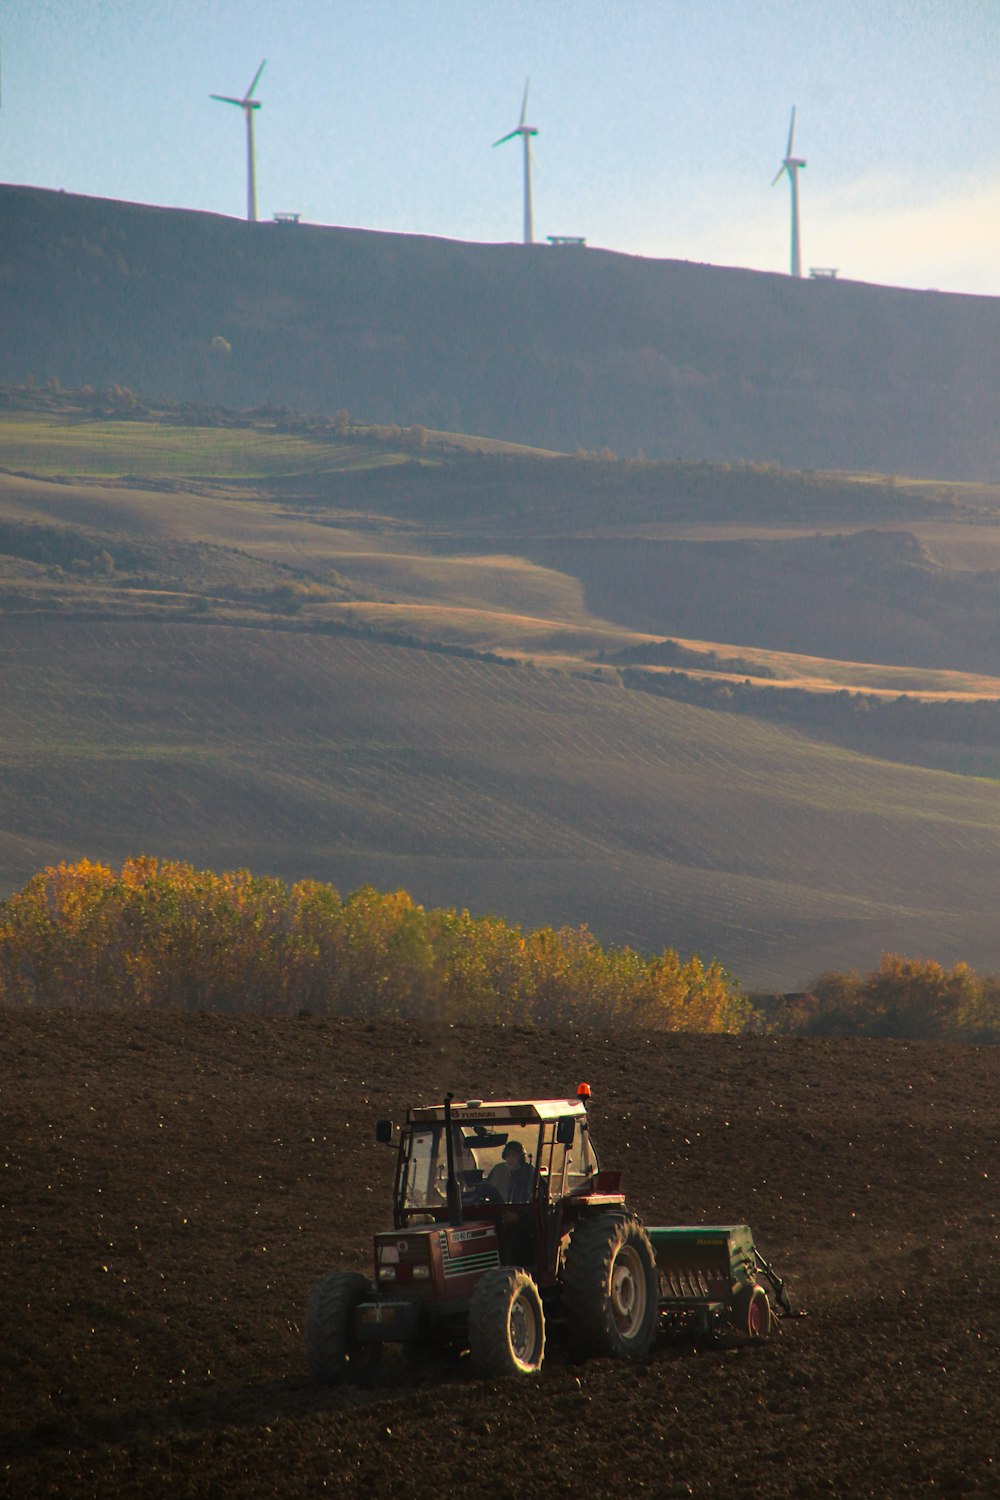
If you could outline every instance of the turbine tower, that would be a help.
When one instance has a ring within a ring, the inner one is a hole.
[[[266,58],[260,65],[243,99],[213,94],[209,96],[213,99],[232,104],[242,109],[246,118],[247,141],[247,221],[257,222],[257,207],[253,123],[254,111],[261,107],[261,103],[252,97],[266,62]]]
[[[531,175],[531,137],[538,135],[538,130],[525,124],[529,82],[530,79],[526,81],[519,124],[515,129],[494,143],[494,148],[520,135],[523,143],[524,216],[523,240],[525,244],[533,244],[533,221]]]
[[[781,167],[772,182],[772,186],[778,182],[783,174],[787,172],[791,188],[791,276],[800,278],[802,274],[801,263],[799,213],[798,178],[799,169],[807,165],[805,160],[793,156],[793,142],[796,113],[796,109],[793,105],[785,157]]]

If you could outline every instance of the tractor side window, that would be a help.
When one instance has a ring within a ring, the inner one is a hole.
[[[566,1179],[566,1192],[571,1193],[584,1187],[598,1169],[596,1156],[590,1144],[588,1131],[585,1124],[576,1133],[574,1144],[569,1150]]]
[[[550,1197],[555,1198],[560,1197],[566,1189],[563,1187],[568,1154],[566,1146],[554,1141],[546,1153],[549,1169],[549,1189]]]
[[[409,1135],[405,1159],[401,1209],[423,1209],[442,1207],[447,1203],[447,1149],[443,1126],[436,1124],[423,1128],[414,1128]],[[465,1146],[460,1129],[456,1126],[453,1132],[455,1167],[459,1180],[463,1181],[471,1170],[475,1177],[476,1162]]]
[[[406,1160],[402,1208],[423,1208],[437,1205],[445,1201],[445,1189],[446,1169],[444,1158],[443,1140],[439,1142],[439,1133],[432,1129],[424,1131],[414,1130],[410,1135]]]

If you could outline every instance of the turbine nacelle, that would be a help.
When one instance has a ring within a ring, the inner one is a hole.
[[[807,164],[806,160],[797,158],[787,158],[782,164],[777,173],[772,181],[772,186],[776,185],[783,175],[787,172],[790,177],[801,168],[805,168]]]
[[[536,136],[540,133],[537,128],[519,126],[503,137],[493,143],[493,147],[495,147],[517,137],[526,138]]]
[[[223,96],[216,94],[212,94],[208,97],[221,102],[226,102],[248,110],[262,108],[262,102],[245,98],[237,98],[229,96]]]

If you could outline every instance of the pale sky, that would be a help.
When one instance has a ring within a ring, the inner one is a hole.
[[[307,221],[492,242],[521,238],[520,142],[492,150],[492,142],[517,125],[526,76],[531,76],[528,123],[536,126],[535,233],[585,236],[589,244],[628,253],[785,272],[790,264],[788,179],[771,186],[784,154],[791,106],[797,106],[796,153],[809,162],[800,177],[803,267],[836,267],[848,279],[1000,296],[1000,0],[350,0],[1,0],[0,181],[238,216],[245,215],[245,135],[241,113],[208,97],[212,92],[242,96],[263,58],[256,129],[259,217],[296,211]]]

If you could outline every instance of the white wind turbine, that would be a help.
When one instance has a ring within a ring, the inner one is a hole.
[[[778,182],[783,174],[787,172],[791,188],[791,276],[802,277],[800,243],[798,180],[799,169],[807,165],[805,160],[793,156],[793,142],[796,114],[796,109],[793,105],[785,157],[779,170],[772,182],[772,186]]]
[[[513,131],[493,143],[494,148],[520,135],[523,143],[524,217],[523,239],[525,244],[533,244],[533,219],[531,177],[531,138],[539,133],[537,129],[525,124],[528,93],[530,79],[526,81],[519,124]]]
[[[246,118],[247,140],[247,221],[257,222],[257,207],[253,123],[254,111],[261,107],[260,101],[254,100],[252,96],[266,63],[266,58],[260,65],[249,88],[243,98],[237,98],[215,94],[209,95],[212,99],[232,104],[242,109]]]

